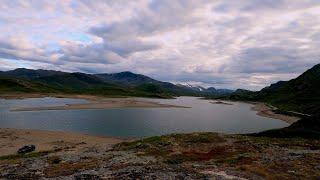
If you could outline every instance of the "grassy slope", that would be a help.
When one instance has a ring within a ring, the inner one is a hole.
[[[88,94],[92,95],[113,96],[131,96],[148,97],[167,98],[171,98],[171,94],[165,93],[161,91],[148,88],[134,87],[128,87],[112,84],[110,84],[100,81],[97,77],[83,74],[75,73],[77,74],[67,74],[51,76],[43,77],[32,80],[8,77],[0,77],[0,94],[15,93],[52,93],[75,94]]]
[[[14,78],[10,78],[0,77],[0,93],[13,93],[18,92],[29,93],[33,92],[44,93],[52,93],[57,92],[56,90],[49,86],[38,82],[33,82],[31,81],[18,79]]]
[[[291,110],[309,114],[314,114],[320,111],[320,64],[318,64],[301,75],[297,78],[281,84],[277,87],[269,87],[262,90],[258,93],[257,98],[262,101],[267,102],[276,106],[284,110]]]
[[[258,133],[252,134],[254,136],[274,137],[279,138],[297,138],[297,137],[301,138],[320,139],[320,114],[316,114],[310,117],[305,117],[289,126],[284,128],[271,130],[266,131]]]
[[[257,137],[238,135],[226,135],[214,133],[193,133],[189,134],[176,134],[153,137],[136,141],[124,142],[106,151],[104,147],[95,146],[94,148],[80,148],[78,152],[73,150],[77,145],[65,147],[43,152],[34,152],[23,155],[12,155],[0,157],[0,178],[7,179],[37,179],[48,178],[69,179],[74,178],[80,174],[85,174],[82,179],[99,179],[106,176],[111,179],[162,179],[224,179],[222,174],[226,174],[236,179],[240,178],[253,179],[318,179],[320,176],[319,158],[320,143],[319,139],[304,139],[296,138],[290,139]]]
[[[223,99],[241,101],[256,101],[265,102],[272,105],[277,107],[281,110],[288,111],[295,111],[307,114],[314,114],[320,111],[320,64],[318,64],[301,75],[295,79],[285,82],[286,81],[281,81],[263,89],[257,92],[241,90],[234,93],[230,95],[221,97],[214,97]]]
[[[68,73],[56,71],[42,70],[16,69],[16,70],[4,72],[0,72],[0,76],[2,77],[2,83],[0,93],[12,93],[19,92],[30,93],[40,93],[56,92],[61,93],[84,94],[112,96],[132,96],[147,97],[168,98],[172,98],[173,96],[188,95],[192,95],[196,96],[197,94],[191,90],[174,85],[170,83],[158,81],[142,75],[127,72],[112,74],[102,74],[94,75],[82,73]],[[34,86],[37,88],[30,88],[27,86]],[[15,82],[10,84],[8,81]],[[27,83],[30,85],[23,85]]]
[[[132,142],[126,142],[119,145],[116,149],[129,151],[133,151],[140,155],[154,156],[165,163],[174,166],[181,165],[187,169],[192,167],[201,171],[201,169],[219,169],[230,173],[230,172],[249,179],[257,179],[261,178],[270,179],[290,179],[294,176],[298,178],[312,178],[320,176],[320,171],[315,168],[319,160],[317,152],[320,148],[320,144],[319,140],[303,139],[296,138],[292,139],[256,137],[239,135],[224,135],[213,133],[194,133],[190,134],[177,134],[154,137]],[[314,151],[314,153],[300,155],[301,150],[305,150]],[[296,153],[299,155],[291,155]],[[292,170],[295,174],[291,174]]]

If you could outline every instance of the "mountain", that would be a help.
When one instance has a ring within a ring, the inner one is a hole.
[[[183,88],[191,90],[197,92],[202,92],[206,90],[207,89],[201,86],[195,86],[188,84],[190,83],[186,83],[184,84],[177,84],[178,86]]]
[[[121,96],[135,96],[170,97],[163,93],[156,93],[144,91],[141,89],[130,87],[112,82],[107,82],[102,78],[98,76],[90,74],[80,73],[70,73],[57,71],[43,70],[38,70],[24,69],[20,68],[15,70],[3,72],[0,73],[1,78],[0,79],[0,93],[3,92],[7,93],[10,92],[35,92],[50,93],[54,92],[59,93],[68,93],[87,94]]]
[[[161,84],[165,82],[158,81],[151,78],[143,75],[137,74],[127,71],[124,72],[108,74],[94,74],[97,76],[101,78],[106,82],[121,83],[119,84],[135,86],[144,84],[148,83],[155,84]]]
[[[208,95],[217,95],[215,96],[222,95],[226,95],[230,94],[234,92],[234,90],[226,89],[217,89],[213,87],[209,87],[209,88],[203,90],[203,92],[208,93]]]
[[[20,78],[31,79],[36,79],[36,78],[48,76],[57,75],[67,74],[68,73],[58,71],[48,70],[41,70],[43,69],[36,70],[21,68],[19,68],[14,70],[3,72],[1,72],[0,75],[4,75],[12,77]]]
[[[258,101],[265,102],[272,105],[277,107],[281,110],[288,111],[296,111],[301,113],[310,114],[314,114],[320,111],[320,64],[313,67],[302,74],[298,77],[289,81],[280,81],[276,83],[264,88],[261,90],[256,92],[245,90],[237,90],[233,93],[231,95],[218,97],[224,99],[236,100],[253,101]]]
[[[207,93],[206,89],[200,86],[192,86],[188,84],[186,85],[176,84],[178,85],[167,82],[164,82],[153,79],[147,76],[126,71],[126,72],[115,73],[111,74],[94,74],[97,76],[101,78],[106,82],[119,84],[127,86],[136,87],[149,91],[158,91],[165,92],[170,94],[179,95],[180,95],[203,96],[207,94]]]
[[[36,70],[21,68],[9,71],[0,72],[0,76],[3,78],[15,79],[21,81],[25,80],[30,83],[42,84],[52,90],[67,93],[79,93],[102,94],[130,95],[139,96],[163,96],[163,97],[188,95],[189,96],[213,96],[229,94],[234,91],[226,89],[205,88],[200,86],[182,85],[177,85],[167,82],[159,81],[144,75],[132,73],[128,71],[117,73],[92,74],[78,73],[71,73],[49,70],[41,70],[43,69]]]
[[[206,89],[208,92],[217,92],[218,90],[217,89],[213,87],[210,87]]]
[[[111,95],[138,96],[167,97],[187,95],[192,96],[203,96],[204,94],[197,90],[188,87],[180,86],[167,82],[162,82],[140,74],[136,74],[128,71],[124,72],[107,74],[96,74],[74,73],[70,73],[58,71],[46,70],[34,70],[21,68],[10,71],[0,72],[3,91],[7,92],[10,88],[11,91],[26,92],[45,92],[76,93]],[[34,85],[39,88],[27,88],[27,86],[21,86],[19,85],[10,87],[10,81],[21,82],[27,82]]]
[[[205,88],[201,86],[194,86],[187,83],[185,85],[181,84],[177,84],[177,85],[186,89],[189,89],[193,91],[198,93],[201,96],[215,96],[228,95],[234,92],[234,90],[226,89],[217,89],[213,87]]]

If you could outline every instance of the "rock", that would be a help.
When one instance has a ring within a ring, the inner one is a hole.
[[[73,178],[75,178],[75,180],[96,180],[101,179],[100,176],[96,175],[88,174],[81,174],[77,175]]]
[[[36,148],[35,145],[27,145],[25,146],[24,146],[17,151],[18,154],[23,154],[28,153],[36,150],[34,149]]]

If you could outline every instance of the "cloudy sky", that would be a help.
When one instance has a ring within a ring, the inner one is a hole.
[[[224,88],[243,88],[257,90],[273,82],[294,78],[307,69],[320,62],[320,0],[144,0],[44,0],[31,1],[25,0],[1,0],[0,7],[0,70],[8,70],[20,67],[36,69],[42,68],[74,72],[75,71],[90,73],[129,71],[144,74],[160,80],[174,82],[187,82],[191,84]]]

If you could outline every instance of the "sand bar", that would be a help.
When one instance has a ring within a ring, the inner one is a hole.
[[[120,108],[187,108],[189,107],[164,104],[149,101],[137,100],[133,98],[113,98],[111,99],[105,99],[88,103],[76,104],[68,104],[61,106],[38,107],[22,108],[14,108],[10,110],[13,111],[33,111],[52,110],[71,110],[92,109],[99,109]]]
[[[0,94],[0,98],[5,99],[19,99],[38,98],[52,97],[59,98],[66,98],[79,99],[83,99],[87,100],[96,101],[106,98],[126,98],[122,96],[113,97],[115,96],[109,97],[99,96],[93,95],[75,94],[65,94],[47,93],[42,94],[40,93],[8,93],[6,94]]]
[[[90,101],[87,103],[69,104],[58,106],[52,106],[30,107],[17,107],[10,110],[13,111],[33,111],[54,110],[75,110],[94,109],[98,109],[121,108],[189,108],[191,107],[173,105],[167,104],[163,104],[156,102],[152,101],[148,101],[147,98],[144,100],[132,97],[105,97],[90,95],[80,95],[58,94],[28,94],[20,93],[18,94],[4,94],[0,95],[0,98],[7,99],[16,99],[39,98],[50,97],[61,98],[84,99]]]

